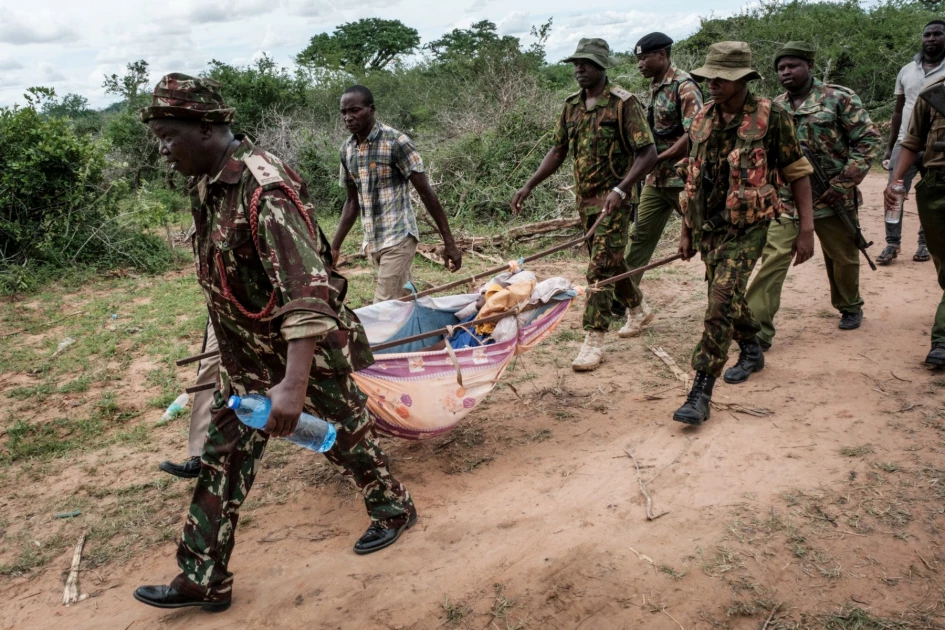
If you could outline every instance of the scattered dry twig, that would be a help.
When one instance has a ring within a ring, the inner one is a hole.
[[[648,349],[664,362],[670,369],[676,378],[682,382],[687,389],[689,386],[689,377],[684,371],[680,369],[674,360],[665,351],[662,347],[654,347],[648,346]]]
[[[687,444],[677,457],[667,464],[648,481],[644,483],[642,479],[641,468],[638,461],[628,447],[623,448],[625,452],[633,461],[636,469],[639,487],[646,500],[646,513],[648,521],[653,521],[665,515],[668,511],[661,512],[660,514],[654,516],[652,512],[652,500],[646,489],[647,486],[654,481],[670,466],[676,463],[688,450],[692,441],[687,439]]]
[[[17,330],[0,335],[0,338],[4,338],[12,336],[44,326],[55,324],[80,314],[84,314],[86,311],[76,311],[58,319]]]
[[[65,585],[63,597],[63,604],[68,606],[79,601],[78,583],[79,569],[83,547],[87,535],[84,532],[80,537],[76,545],[69,575]]]
[[[768,627],[773,619],[775,615],[781,607],[782,603],[778,603],[771,611],[763,626],[761,630],[767,630]]]

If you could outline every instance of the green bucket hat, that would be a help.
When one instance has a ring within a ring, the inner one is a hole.
[[[571,63],[578,60],[588,60],[605,69],[615,68],[618,64],[618,61],[611,53],[610,47],[604,39],[596,38],[581,38],[574,54],[567,58],[562,60],[562,63]]]
[[[793,57],[808,61],[814,61],[816,52],[812,44],[801,41],[791,41],[782,46],[776,53],[774,59],[774,64],[776,67],[780,58],[787,56]]]
[[[751,52],[747,43],[735,41],[723,41],[710,46],[703,66],[690,72],[692,76],[701,81],[716,78],[732,81],[762,79],[761,75],[751,67]]]
[[[172,118],[200,122],[228,124],[234,120],[235,110],[224,103],[220,90],[221,86],[219,82],[206,78],[196,78],[179,72],[165,75],[154,88],[151,106],[141,110],[140,115],[143,122],[158,118]]]

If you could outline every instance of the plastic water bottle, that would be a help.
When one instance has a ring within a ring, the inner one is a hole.
[[[302,413],[296,429],[292,435],[284,438],[289,441],[316,452],[324,452],[329,450],[334,444],[336,437],[336,428],[330,423],[306,413]],[[241,397],[234,395],[229,398],[227,406],[234,411],[240,420],[249,427],[260,430],[265,429],[271,410],[271,399],[260,395],[252,394]]]
[[[182,394],[175,399],[165,412],[161,418],[161,421],[165,423],[174,418],[189,402],[189,396],[186,394]]]
[[[892,187],[892,192],[896,194],[898,200],[895,206],[885,208],[885,222],[888,224],[899,224],[901,220],[903,213],[906,192],[903,180],[897,180]]]

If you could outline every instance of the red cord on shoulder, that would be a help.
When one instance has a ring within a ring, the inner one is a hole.
[[[216,263],[220,273],[223,296],[235,306],[247,318],[256,321],[269,317],[275,309],[277,301],[277,293],[274,289],[266,306],[261,312],[254,313],[245,308],[236,298],[233,294],[227,279],[221,252],[217,249],[216,256]],[[302,216],[313,239],[317,238],[314,226],[311,219],[305,210],[305,207],[297,193],[293,188],[284,182],[280,181],[279,186],[286,195],[294,204]],[[263,189],[260,185],[254,192],[251,198],[249,212],[249,218],[252,238],[257,252],[259,252],[258,229],[258,206]]]

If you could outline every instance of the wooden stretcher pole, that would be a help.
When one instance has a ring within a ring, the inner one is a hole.
[[[588,287],[588,291],[592,291],[598,288],[608,286],[626,278],[637,275],[680,259],[682,255],[676,254],[594,284]],[[443,328],[396,340],[376,344],[371,346],[372,351],[379,351],[434,337],[444,336],[459,325],[448,328]],[[533,310],[544,305],[540,303],[529,305],[518,311],[510,311],[464,323],[461,327],[468,328],[482,324],[498,322],[504,318]],[[178,361],[177,365],[184,365],[217,355],[218,353],[206,353]],[[196,388],[189,388],[185,391],[191,393],[202,390]]]
[[[601,287],[609,286],[629,277],[641,274],[645,272],[667,264],[676,260],[681,259],[682,255],[678,253],[649,264],[612,277],[602,281],[597,282],[587,287],[589,292]]]
[[[445,291],[509,270],[509,264],[503,264],[478,273],[472,276],[400,298],[399,301],[407,301]],[[592,238],[598,226],[605,216],[604,213],[600,213],[596,221],[585,235],[554,247],[523,258],[523,262],[530,262],[572,247],[587,241]]]

